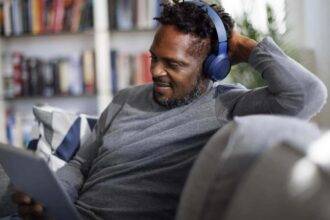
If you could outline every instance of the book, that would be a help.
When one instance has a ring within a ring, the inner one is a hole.
[[[21,53],[16,52],[12,54],[12,64],[13,76],[13,80],[14,96],[18,97],[23,95],[23,87],[22,68],[23,57]]]
[[[4,94],[6,98],[25,97],[41,96],[46,97],[50,97],[56,95],[81,95],[85,92],[88,94],[95,94],[96,88],[95,55],[93,50],[84,51],[82,54],[77,54],[66,57],[59,57],[46,60],[35,57],[28,57],[18,51],[11,54],[3,54],[3,69],[2,76],[4,83]]]
[[[111,50],[110,54],[111,60],[111,77],[112,93],[115,94],[120,90],[125,88],[131,85],[140,85],[152,82],[152,75],[150,71],[151,63],[150,54],[149,52],[135,53],[131,53],[123,52],[116,50]]]
[[[52,73],[53,71],[54,81],[54,93],[55,95],[59,95],[61,94],[60,87],[59,70],[59,60],[57,59],[53,59],[55,60],[51,60],[50,62],[51,68]]]
[[[88,51],[84,51],[82,57],[83,76],[84,90],[85,94],[94,94],[96,90],[95,85],[95,79],[96,75],[95,70],[95,59],[94,52],[91,50],[86,50]]]
[[[84,0],[75,0],[73,5],[72,12],[72,19],[70,27],[70,31],[72,32],[76,32],[79,31],[79,30],[81,19],[82,12],[83,8],[86,3],[86,1]]]
[[[118,73],[117,78],[118,84],[117,82],[118,90],[120,90],[126,88],[129,84],[130,86],[131,73],[130,58],[130,54],[123,52],[122,52],[118,54],[117,59]]]
[[[23,33],[28,33],[30,29],[28,28],[30,28],[29,13],[29,1],[27,0],[23,0],[25,1],[21,1],[21,6],[22,22],[22,29]]]
[[[39,29],[39,34],[41,34],[45,33],[45,14],[44,16],[45,12],[45,0],[38,0],[38,14],[37,14]]]
[[[34,119],[27,116],[23,115],[17,113],[14,108],[8,108],[7,110],[6,108],[5,120],[6,132],[5,130],[6,138],[6,142],[14,146],[22,148],[27,147],[28,144],[31,139],[31,131],[34,123]]]
[[[29,79],[28,68],[27,64],[28,66],[27,60],[23,57],[21,65],[22,75],[22,96],[28,96],[29,94]]]
[[[47,33],[58,33],[64,31],[68,31],[75,32],[93,28],[93,0],[2,0],[0,3],[0,34],[7,36],[19,36],[26,32],[35,35]]]
[[[43,16],[44,18],[44,28],[45,32],[49,33],[52,32],[53,28],[54,21],[55,17],[55,2],[52,0],[45,0],[44,5],[44,12]]]
[[[148,83],[152,82],[152,76],[150,71],[151,65],[151,63],[150,52],[145,52],[140,55],[141,56],[142,68],[141,74],[143,75],[143,83]]]
[[[38,94],[39,79],[39,75],[37,69],[37,62],[38,62],[36,58],[30,58],[27,60],[28,78],[29,84],[28,95],[31,96],[37,96]]]
[[[4,35],[4,15],[3,10],[4,2],[2,1],[0,1],[0,34],[3,35]]]
[[[36,34],[35,35],[40,33],[39,15],[39,0],[31,0],[31,18],[32,31],[31,29],[32,34]]]
[[[33,6],[34,8],[33,3],[34,5],[33,1],[35,0],[28,0],[27,3],[28,1],[27,5],[28,11],[27,10],[28,18],[28,32],[31,33],[33,32],[33,27],[34,23],[33,25],[34,21],[33,13],[33,9],[34,11]]]
[[[53,0],[54,13],[54,17],[53,22],[52,31],[56,33],[62,31],[63,29],[64,11],[64,0]]]
[[[81,31],[90,29],[94,25],[93,20],[93,0],[86,0],[85,4],[84,2],[84,7],[82,8],[80,24],[79,30]]]
[[[11,7],[12,3],[11,0],[4,0],[3,5],[4,24],[4,32],[5,36],[11,36],[12,32],[12,22],[11,11]]]
[[[157,22],[152,19],[160,14],[160,6],[161,0],[109,0],[109,21],[111,29],[124,30],[140,30],[155,29]]]
[[[14,86],[13,79],[12,62],[12,58],[11,54],[7,53],[5,53],[2,55],[3,65],[3,70],[2,74],[4,86],[4,97],[10,98],[14,97]]]
[[[129,30],[133,28],[133,0],[117,0],[116,3],[116,18],[117,28],[120,30]]]
[[[136,85],[141,85],[145,83],[144,81],[143,70],[144,72],[143,67],[142,57],[140,55],[136,55],[134,58],[135,68],[135,72],[133,74],[135,75],[134,80],[135,80],[134,83]]]
[[[109,21],[109,25],[110,29],[119,29],[117,28],[116,13],[116,0],[109,0],[108,3],[108,7]]]
[[[81,95],[84,93],[84,86],[82,72],[82,68],[80,64],[80,56],[76,55],[69,58],[68,57],[70,65],[69,66],[69,82],[70,80],[69,87],[69,94],[74,95],[76,96]],[[92,82],[95,83],[95,80]]]
[[[51,97],[55,95],[55,73],[50,62],[43,62],[42,69],[44,81],[44,88],[43,86],[42,96],[47,97]]]
[[[137,29],[141,29],[142,30],[152,28],[148,25],[149,23],[148,18],[149,20],[148,13],[148,0],[140,0],[138,1],[137,2],[137,14],[136,25]]]
[[[59,68],[58,66],[59,72],[59,80],[60,94],[63,95],[68,95],[69,93],[70,83],[70,79],[69,64],[67,59],[63,59],[63,58],[59,60]]]
[[[111,74],[110,81],[111,79],[110,85],[112,85],[112,93],[115,94],[118,92],[118,83],[117,62],[117,51],[115,50],[111,50],[110,54],[111,66]]]
[[[153,18],[160,16],[161,10],[161,0],[148,0],[148,27],[151,29],[153,29],[157,27],[157,21]]]
[[[12,4],[11,11],[13,25],[13,30],[12,30],[14,35],[21,35],[23,32],[22,8],[22,1],[20,0],[12,0]]]

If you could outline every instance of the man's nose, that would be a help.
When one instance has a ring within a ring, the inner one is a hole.
[[[166,76],[167,74],[163,66],[160,62],[158,62],[152,65],[151,66],[151,72],[153,77],[155,78],[163,76]]]

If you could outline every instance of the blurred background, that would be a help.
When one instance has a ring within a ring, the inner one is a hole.
[[[0,71],[0,141],[23,147],[30,139],[30,132],[34,119],[32,111],[32,105],[49,104],[71,112],[98,115],[105,108],[117,91],[128,86],[147,83],[151,81],[149,69],[150,61],[148,52],[157,24],[151,19],[160,13],[159,0],[0,0]],[[330,2],[326,0],[219,0],[209,0],[210,4],[220,2],[223,6],[235,19],[237,28],[245,35],[260,41],[263,37],[270,35],[287,54],[301,63],[315,74],[330,88],[329,69],[330,46],[328,42],[330,38]],[[244,84],[248,89],[264,85],[259,75],[245,63],[234,67],[225,82]],[[327,104],[323,111],[312,120],[325,129],[330,128],[330,105]]]

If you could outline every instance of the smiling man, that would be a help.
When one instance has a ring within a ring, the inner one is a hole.
[[[201,40],[195,36],[188,34],[183,34],[173,25],[163,25],[158,30],[156,34],[150,50],[151,55],[151,71],[153,76],[154,86],[154,98],[159,104],[167,107],[172,108],[188,104],[205,92],[208,84],[208,80],[202,73],[201,75],[203,62],[208,52],[207,47],[201,48],[196,55],[191,49],[194,42],[207,45],[208,40],[202,40],[202,42],[197,42]]]
[[[223,22],[226,29],[229,42],[229,57],[232,64],[247,62],[260,72],[268,86],[252,90],[246,89],[240,86],[222,84],[215,86],[203,68],[205,58],[213,51],[217,40],[214,25],[204,9],[190,2],[177,2],[173,4],[165,4],[161,15],[157,19],[160,24],[150,48],[152,59],[151,72],[155,83],[126,89],[120,92],[100,117],[93,134],[72,160],[64,167],[57,172],[57,176],[75,204],[82,217],[86,219],[173,219],[187,175],[198,154],[213,134],[235,116],[254,114],[283,114],[308,119],[321,110],[326,98],[326,88],[313,74],[285,55],[277,45],[269,37],[258,43],[233,31],[234,23],[230,16],[219,6],[212,6]],[[21,216],[40,214],[41,206],[26,196],[18,193],[13,198],[20,205]]]

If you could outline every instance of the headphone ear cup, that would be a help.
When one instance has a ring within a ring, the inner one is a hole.
[[[204,62],[203,67],[204,72],[207,76],[208,77],[212,79],[212,72],[210,71],[210,67],[213,61],[216,57],[214,54],[209,55],[207,58],[206,58]]]
[[[204,62],[204,71],[207,75],[210,78],[215,81],[221,80],[225,78],[229,73],[231,68],[230,62],[228,56],[225,54],[221,54],[217,56],[213,54],[211,54]]]

